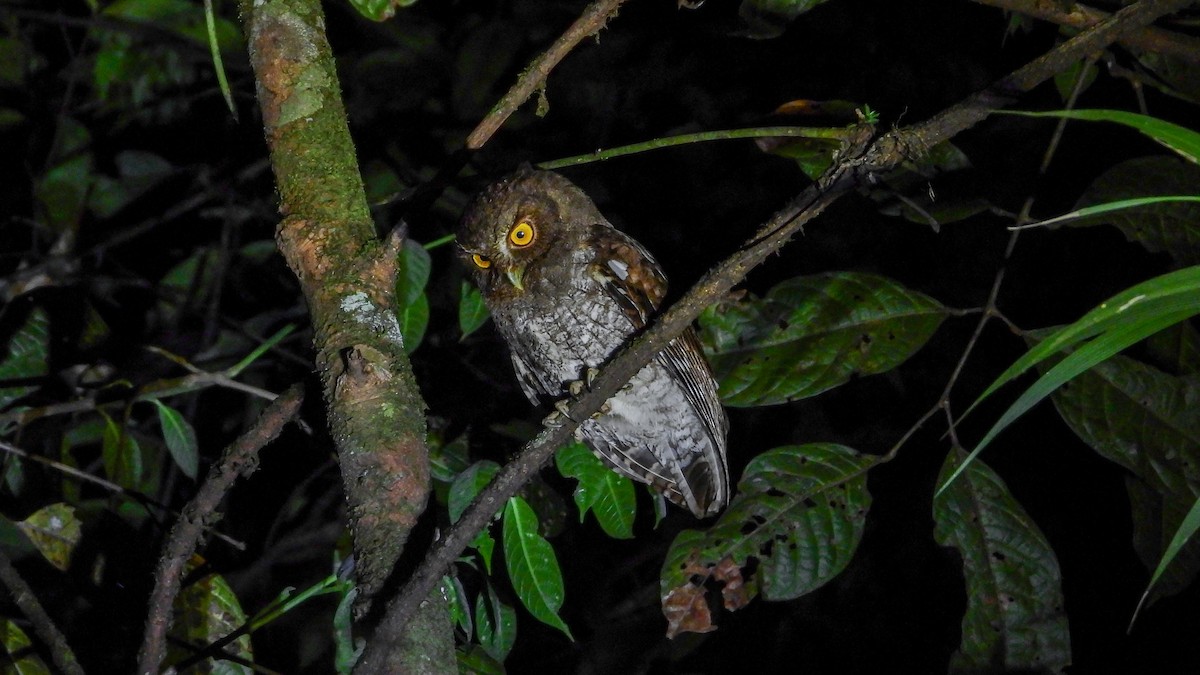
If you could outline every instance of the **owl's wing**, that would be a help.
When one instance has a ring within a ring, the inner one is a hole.
[[[658,355],[658,361],[666,367],[681,386],[689,403],[703,423],[715,455],[684,467],[686,489],[703,488],[706,493],[693,496],[702,511],[710,504],[719,509],[728,500],[728,481],[725,456],[725,443],[728,421],[720,402],[714,379],[694,330],[690,326]],[[589,239],[596,256],[592,272],[602,280],[607,293],[618,303],[636,330],[642,330],[658,308],[666,293],[667,281],[657,262],[639,243],[614,228],[597,224],[589,231]]]
[[[523,358],[517,355],[515,351],[510,349],[510,353],[519,385],[529,401],[535,406],[541,404],[541,397],[544,393],[533,371]]]

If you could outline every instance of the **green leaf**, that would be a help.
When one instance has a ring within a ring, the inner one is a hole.
[[[734,407],[776,404],[815,395],[848,381],[853,376],[881,373],[899,365],[925,343],[947,315],[944,308],[935,301],[883,277],[856,273],[836,273],[790,279],[772,288],[764,298],[708,308],[700,317],[701,338],[719,383],[723,403]]]
[[[1126,484],[1133,524],[1133,546],[1143,565],[1151,572],[1160,569],[1139,604],[1139,609],[1160,598],[1173,595],[1189,587],[1200,570],[1200,539],[1190,539],[1173,552],[1172,558],[1163,564],[1164,556],[1197,499],[1189,493],[1185,495],[1165,495],[1145,482],[1133,476],[1126,476]]]
[[[409,6],[415,4],[416,0],[349,0],[351,5],[364,17],[374,21],[380,22],[388,20],[394,15],[396,8]]]
[[[1003,481],[981,461],[971,462],[961,479],[934,498],[935,540],[960,552],[967,586],[967,608],[962,623],[962,643],[951,659],[950,672],[1059,672],[1070,663],[1070,640],[1061,587],[1061,576],[1057,560],[1046,539],[1009,492]],[[965,453],[956,450],[949,455],[940,472],[940,482],[962,462]]]
[[[788,24],[798,16],[827,1],[828,0],[743,0],[738,13],[747,26],[744,36],[759,39],[769,39],[782,35]]]
[[[988,444],[995,436],[1030,408],[1064,383],[1136,342],[1200,312],[1200,265],[1163,275],[1136,285],[1112,297],[1074,323],[1063,328],[1038,344],[1002,373],[972,405],[971,409],[1005,383],[1056,353],[1080,344],[1084,339],[1095,338],[1080,347],[1048,371],[1017,399],[985,435],[965,460],[938,490],[943,491]]]
[[[716,575],[727,583],[722,591],[726,608],[737,609],[749,601],[755,580],[766,600],[789,600],[814,591],[841,572],[850,561],[861,537],[871,499],[866,483],[867,470],[875,464],[876,459],[835,443],[777,447],[751,460],[739,484],[738,495],[715,525],[706,532],[685,531],[675,540],[666,556],[659,585],[665,610],[684,596],[684,606],[692,606],[697,589],[691,578],[699,574]],[[737,569],[746,570],[753,560],[759,562],[753,578],[740,579]]]
[[[502,664],[498,662],[484,649],[478,645],[468,645],[456,648],[455,653],[459,673],[466,675],[504,675],[505,670]]]
[[[112,481],[122,486],[135,489],[139,488],[143,469],[141,449],[135,439],[104,412],[99,410],[105,424],[102,443],[102,456],[106,475]]]
[[[452,522],[457,522],[467,507],[479,492],[489,483],[499,470],[499,465],[489,460],[481,460],[464,470],[452,483],[448,493],[448,510]],[[492,554],[494,550],[495,542],[488,530],[484,529],[476,537],[470,546],[479,552],[489,574],[491,570]]]
[[[202,647],[217,641],[242,627],[247,618],[235,593],[221,575],[209,574],[183,588],[175,599],[170,635],[172,639],[166,661],[167,665],[176,664],[192,655],[194,650],[179,646],[176,642],[195,647]],[[227,660],[210,658],[197,664],[195,672],[252,675],[252,669]],[[228,652],[253,663],[250,635],[240,636],[223,649]],[[188,572],[193,571],[204,562],[199,556],[194,556],[188,565]]]
[[[395,287],[398,319],[400,324],[406,352],[411,354],[420,345],[427,327],[430,313],[429,302],[424,290],[428,282],[432,264],[430,255],[424,247],[412,240],[406,240],[400,252],[398,262],[399,270]]]
[[[441,590],[443,597],[447,600],[451,621],[461,629],[469,642],[474,633],[471,609],[465,591],[457,577],[443,575],[441,582]]]
[[[1100,455],[1126,468],[1160,493],[1186,496],[1189,506],[1194,494],[1200,494],[1200,383],[1193,378],[1171,376],[1124,356],[1115,356],[1083,373],[1057,391],[1052,400],[1063,419],[1074,432]]]
[[[488,460],[480,460],[466,469],[456,478],[451,486],[448,497],[448,508],[451,522],[457,522],[466,508],[475,497],[493,478],[501,467],[495,462]]]
[[[406,240],[399,255],[398,262],[399,269],[395,288],[396,300],[398,308],[403,309],[417,302],[419,297],[423,294],[431,273],[432,263],[430,255],[424,247],[412,240]]]
[[[1042,223],[1047,224],[1074,217],[1073,225],[1084,226],[1108,224],[1118,228],[1129,240],[1140,244],[1151,252],[1166,252],[1183,265],[1200,264],[1200,167],[1181,161],[1176,157],[1152,156],[1125,161],[1108,170],[1091,184],[1076,205],[1076,211]]]
[[[13,675],[50,675],[51,671],[37,653],[27,635],[11,619],[0,619],[0,629],[3,639],[5,652],[8,657],[5,661],[5,673]]]
[[[52,565],[62,571],[68,570],[73,552],[81,538],[81,522],[72,506],[56,502],[38,510],[16,525]]]
[[[1200,163],[1200,133],[1154,117],[1124,111],[1096,109],[1083,109],[1040,112],[1008,111],[996,111],[1000,113],[1034,117],[1049,117],[1073,119],[1089,121],[1103,121],[1117,123],[1136,130],[1176,152],[1193,163]]]
[[[50,332],[49,318],[46,312],[40,308],[34,308],[22,326],[8,340],[3,357],[0,361],[0,380],[39,377],[48,374],[48,364]],[[0,410],[37,388],[30,386],[0,387]]]
[[[633,524],[636,513],[636,502],[633,484],[629,479],[614,472],[600,461],[593,452],[581,443],[577,442],[559,449],[555,457],[556,464],[562,476],[576,479],[578,484],[574,492],[574,499],[579,511],[581,523],[589,508],[593,511],[601,527],[610,537],[624,539],[633,538]]]
[[[463,339],[476,331],[486,322],[490,315],[481,293],[474,285],[465,280],[461,284],[458,319]]]
[[[358,592],[353,583],[342,584],[343,594],[336,608],[333,622],[335,649],[335,671],[341,675],[350,675],[365,646],[365,638],[354,639],[352,634],[353,620],[353,609]]]
[[[157,185],[172,174],[174,168],[168,161],[157,155],[147,152],[128,150],[117,154],[115,161],[118,171],[118,177],[98,176],[89,196],[88,205],[92,212],[102,218],[109,218]]]
[[[514,608],[501,602],[490,582],[486,582],[487,591],[486,598],[482,593],[478,599],[475,608],[477,635],[480,644],[495,661],[503,662],[515,644],[517,629],[517,616]]]
[[[1145,342],[1148,361],[1164,372],[1177,375],[1192,375],[1200,373],[1200,333],[1188,322],[1181,322],[1149,337]]]
[[[573,638],[567,626],[558,615],[564,596],[561,572],[552,547],[539,533],[537,515],[523,498],[516,496],[509,499],[504,509],[503,542],[506,565],[514,590],[531,615],[544,623],[561,631],[569,638]]]
[[[168,406],[157,399],[149,399],[156,406],[161,427],[167,447],[172,457],[183,473],[191,479],[195,479],[198,473],[198,444],[194,430],[179,412]]]
[[[1137,613],[1165,572],[1183,549],[1190,541],[1200,527],[1200,499],[1197,499],[1182,521],[1178,529],[1175,533],[1152,577],[1134,613],[1134,617],[1131,621],[1136,619]]]
[[[416,300],[401,311],[398,317],[406,353],[410,354],[418,348],[422,341],[428,325],[430,310],[428,299],[423,292]]]

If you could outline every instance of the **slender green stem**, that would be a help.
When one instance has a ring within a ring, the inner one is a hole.
[[[427,250],[431,250],[452,242],[456,239],[456,234],[449,234],[429,242],[422,246]]]
[[[796,127],[788,126],[710,131],[659,138],[591,153],[539,163],[538,168],[548,170],[606,160],[621,156],[674,146],[718,140],[772,137],[791,137],[840,140],[848,137],[853,127]]]

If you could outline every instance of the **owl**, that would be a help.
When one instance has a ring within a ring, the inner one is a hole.
[[[562,401],[651,320],[666,293],[667,281],[657,262],[639,243],[613,227],[584,192],[559,174],[523,168],[483,190],[466,209],[456,237],[463,257],[488,306],[500,334],[507,343],[521,389],[534,405]],[[675,339],[608,401],[601,415],[581,422],[575,435],[615,472],[649,485],[699,518],[717,513],[727,502],[729,489],[726,459],[727,419],[719,401],[716,384],[692,328]]]

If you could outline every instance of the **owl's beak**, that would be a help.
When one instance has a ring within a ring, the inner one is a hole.
[[[523,276],[525,269],[521,266],[514,266],[505,270],[505,275],[513,286],[518,290],[523,291]]]

